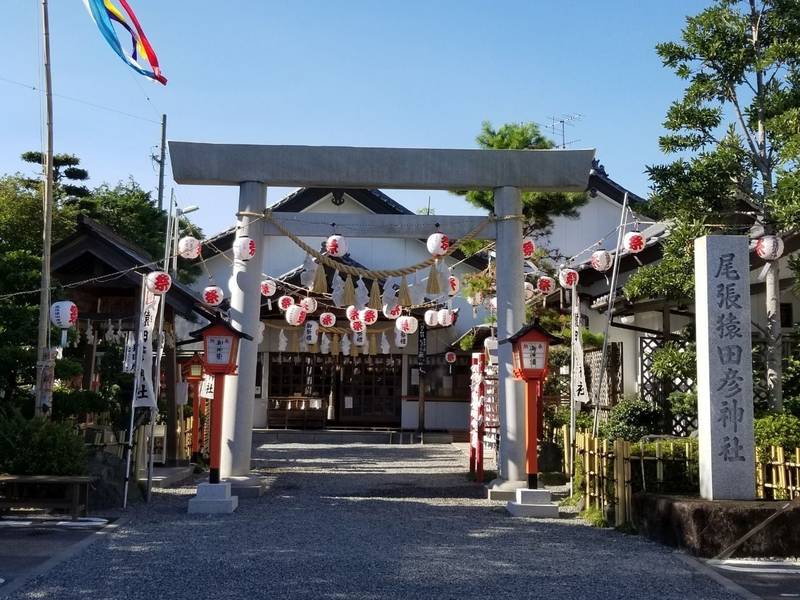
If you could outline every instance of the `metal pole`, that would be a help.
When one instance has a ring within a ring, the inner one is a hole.
[[[613,317],[613,309],[616,293],[616,289],[620,260],[620,252],[624,235],[628,208],[628,192],[625,192],[618,231],[618,235],[609,293],[606,324],[605,323],[602,353],[601,366],[599,374],[599,380],[594,400],[595,408],[593,422],[593,435],[597,437],[599,422],[599,401],[603,384],[606,378],[605,373],[607,362],[608,339],[611,321]]]
[[[139,387],[141,368],[139,368],[138,360],[141,355],[141,349],[136,344],[136,359],[134,363],[134,379],[133,392],[131,400],[130,416],[128,434],[126,465],[123,501],[123,510],[127,507],[128,494],[133,444],[133,438],[135,403],[136,394]],[[141,313],[146,292],[145,275],[142,276],[140,299],[137,311],[136,328],[136,339],[139,339],[139,330],[141,318]]]
[[[570,382],[570,446],[568,454],[569,460],[568,466],[570,477],[570,496],[574,495],[574,458],[576,434],[576,406],[574,390],[575,359],[574,346],[575,333],[571,331]],[[574,305],[578,297],[577,286],[571,290],[572,297],[571,328],[575,327],[575,318],[574,320],[575,309]]]
[[[163,210],[164,173],[165,169],[166,136],[167,115],[162,113],[161,128],[161,140],[159,164],[159,174],[158,197],[158,206],[159,212]]]
[[[50,323],[49,318],[50,296],[51,243],[53,199],[53,113],[49,29],[48,0],[42,0],[41,9],[43,32],[44,71],[45,75],[44,87],[46,106],[46,140],[44,164],[43,233],[43,245],[41,269],[41,282],[37,350],[36,396],[35,412],[38,416],[48,413],[51,402],[51,387],[45,384],[51,361],[49,342]]]

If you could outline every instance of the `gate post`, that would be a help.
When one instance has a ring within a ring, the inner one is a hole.
[[[264,252],[263,218],[255,221],[253,217],[239,216],[236,237],[247,236],[256,241],[256,254],[250,261],[234,260],[231,282],[230,319],[234,328],[253,337],[253,340],[241,339],[239,343],[238,374],[225,377],[225,402],[223,411],[220,474],[222,478],[248,476],[250,469],[258,342],[257,338],[261,304],[260,285]],[[264,183],[248,181],[240,184],[238,212],[262,212],[266,206],[266,187]]]
[[[502,187],[494,189],[494,200],[495,212],[498,218],[496,250],[497,316],[498,360],[499,415],[500,419],[499,480],[494,481],[492,487],[512,490],[526,485],[525,460],[526,456],[525,435],[524,382],[515,380],[513,376],[513,357],[512,346],[506,340],[524,326],[525,312],[523,287],[522,224],[522,207],[520,189],[513,187]]]

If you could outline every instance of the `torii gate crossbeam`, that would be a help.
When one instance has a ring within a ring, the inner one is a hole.
[[[216,144],[171,141],[169,145],[174,179],[179,184],[239,186],[239,234],[264,240],[266,221],[247,216],[265,210],[267,186],[449,190],[495,190],[497,274],[497,331],[501,342],[519,330],[524,323],[521,191],[578,192],[586,190],[595,150],[481,150],[332,147]],[[238,376],[228,377],[226,383],[221,470],[222,477],[248,476],[250,469],[257,344],[244,340],[240,343]],[[524,389],[513,379],[511,345],[499,344],[499,408],[501,416],[500,476],[510,488],[526,486],[525,452]],[[231,291],[231,317],[233,325],[244,332],[256,332],[260,308],[259,284],[265,244],[257,244],[257,256],[249,262],[234,262],[233,275],[239,287]],[[301,235],[325,237],[331,231],[328,223],[307,222]],[[425,237],[426,218],[396,237]]]

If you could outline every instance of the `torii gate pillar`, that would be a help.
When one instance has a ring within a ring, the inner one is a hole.
[[[253,220],[250,216],[239,216],[236,237],[247,236],[256,241],[256,255],[249,261],[234,260],[232,278],[237,284],[231,285],[230,316],[233,327],[252,336],[253,340],[241,339],[239,345],[238,374],[226,378],[222,425],[222,444],[220,460],[220,478],[247,477],[250,473],[251,448],[258,346],[258,332],[261,296],[259,291],[263,260],[264,239],[263,230],[264,219]],[[263,183],[248,181],[239,184],[239,213],[258,213],[266,208],[266,187]]]

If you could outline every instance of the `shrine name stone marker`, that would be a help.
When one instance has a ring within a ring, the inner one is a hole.
[[[755,498],[755,454],[753,430],[753,399],[749,254],[747,236],[704,236],[696,239],[694,248],[695,268],[699,450],[700,495],[707,500],[732,499],[748,500]]]

